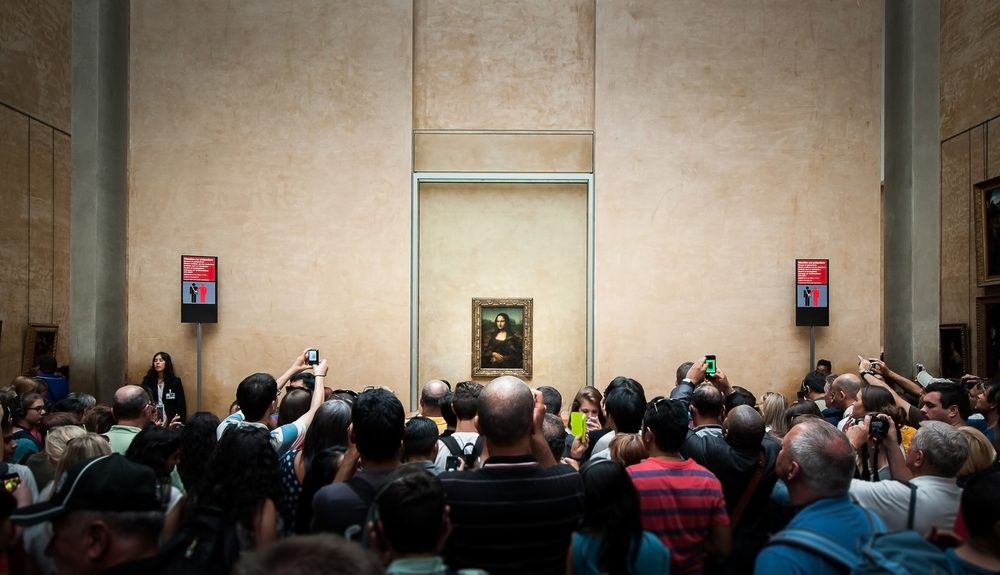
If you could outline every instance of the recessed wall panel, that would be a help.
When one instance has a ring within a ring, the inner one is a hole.
[[[566,406],[581,386],[586,385],[587,271],[587,188],[585,184],[472,183],[423,183],[420,187],[418,383],[439,377],[453,382],[471,379],[472,298],[533,298],[533,376],[528,382],[530,386],[551,385],[561,390]],[[492,378],[477,378],[484,383]]]

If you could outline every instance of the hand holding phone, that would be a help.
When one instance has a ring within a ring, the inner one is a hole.
[[[706,354],[705,359],[705,372],[706,376],[710,378],[716,374],[717,370],[716,356],[713,354]]]
[[[458,470],[460,465],[458,456],[451,455],[446,457],[445,471],[453,471]]]

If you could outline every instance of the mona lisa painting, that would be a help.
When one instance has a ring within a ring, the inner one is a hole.
[[[474,298],[472,306],[472,376],[490,376],[511,375],[527,378],[531,378],[532,368],[532,299],[518,298]]]

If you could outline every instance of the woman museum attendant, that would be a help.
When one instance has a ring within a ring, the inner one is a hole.
[[[148,392],[153,403],[162,403],[165,409],[167,422],[171,422],[176,414],[181,422],[186,421],[186,406],[184,392],[181,379],[175,375],[174,369],[170,355],[162,351],[155,354],[150,367],[141,384]]]

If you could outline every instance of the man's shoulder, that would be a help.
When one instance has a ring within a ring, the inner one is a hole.
[[[872,501],[884,502],[904,498],[909,498],[911,493],[911,489],[907,484],[895,480],[869,481],[858,479],[852,479],[849,490],[850,495],[864,506]]]
[[[827,572],[823,560],[811,552],[790,545],[776,544],[771,544],[763,548],[757,557],[754,570],[755,573],[786,573],[808,575],[814,575]]]

